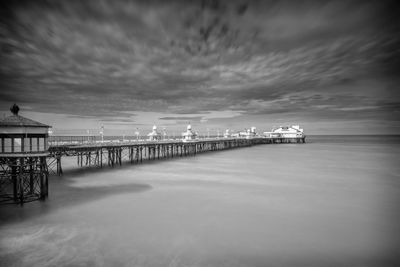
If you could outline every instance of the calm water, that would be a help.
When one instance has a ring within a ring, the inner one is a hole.
[[[16,206],[0,206],[0,265],[7,266],[245,266],[399,266],[400,244],[399,208],[400,204],[400,168],[398,160],[400,153],[400,137],[331,137],[310,137],[307,144],[263,145],[184,158],[97,171],[78,169],[74,158],[64,163],[66,174],[62,177],[50,177],[50,198],[45,202],[30,203],[21,208]]]

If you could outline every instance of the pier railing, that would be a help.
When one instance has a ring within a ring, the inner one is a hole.
[[[85,136],[82,135],[78,136],[49,136],[48,140],[49,146],[55,145],[78,144],[76,145],[83,144],[91,144],[100,143],[117,142],[121,142],[133,140],[140,140],[144,138],[145,137],[121,136],[105,136],[102,138],[101,136],[87,135]]]
[[[147,136],[104,136],[103,138],[99,136],[49,136],[48,141],[48,147],[64,146],[69,145],[75,146],[86,145],[93,146],[116,145],[143,144],[156,143],[183,142],[182,137],[173,136],[162,138],[158,140],[149,140]],[[251,137],[247,137],[243,136],[239,137],[231,137],[215,136],[205,137],[201,136],[191,141],[211,141],[237,139],[239,140],[244,139],[267,139],[274,143],[294,143],[300,141],[304,142],[306,136],[298,137],[289,137],[291,138],[276,136],[257,136]]]
[[[182,142],[182,137],[173,136],[162,138],[159,140],[148,140],[148,136],[139,136],[141,137],[133,136],[105,136],[102,138],[99,136],[49,136],[48,141],[48,147],[54,146],[71,145],[93,145],[116,144],[126,144],[133,143],[131,144],[139,143],[160,142],[158,143],[167,142]],[[200,141],[203,140],[223,140],[228,138],[223,137],[212,136],[208,137],[200,137],[194,140]],[[237,137],[234,139],[247,139],[244,137]],[[256,138],[263,138],[261,135]]]

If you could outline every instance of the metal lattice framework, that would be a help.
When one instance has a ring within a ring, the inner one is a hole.
[[[44,200],[48,194],[48,170],[46,162],[46,156],[30,157],[24,156],[22,157],[0,157],[0,203],[18,203],[22,205],[24,203],[36,200]]]
[[[305,143],[305,137],[297,138],[270,138],[258,137],[256,138],[221,138],[201,139],[189,141],[175,140],[135,141],[131,141],[119,143],[107,142],[101,143],[65,144],[55,145],[50,147],[47,161],[50,172],[61,176],[63,172],[61,165],[61,159],[66,156],[69,157],[73,156],[77,158],[77,165],[81,167],[85,166],[92,167],[103,168],[103,166],[115,167],[124,163],[135,164],[140,163],[145,160],[155,160],[188,156],[194,156],[199,153],[223,150],[262,144],[289,143]]]

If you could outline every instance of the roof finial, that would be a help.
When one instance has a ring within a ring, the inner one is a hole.
[[[18,115],[19,109],[18,104],[17,106],[14,102],[14,104],[10,109],[10,110],[14,115]]]

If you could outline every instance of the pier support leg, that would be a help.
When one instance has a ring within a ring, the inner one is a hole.
[[[40,157],[40,189],[41,187],[40,194],[40,199],[43,200],[48,196],[48,173],[46,169],[46,158],[44,157]]]
[[[19,202],[21,206],[23,205],[24,201],[24,185],[23,181],[25,177],[24,178],[23,168],[24,162],[24,158],[21,157],[19,161],[19,165],[18,167],[19,171],[19,175],[17,176],[18,180],[19,188]]]
[[[30,188],[29,190],[29,194],[33,194],[34,190],[34,183],[33,164],[34,160],[33,162],[32,158],[29,158],[29,184]]]
[[[11,162],[11,177],[13,185],[13,194],[14,202],[18,203],[18,187],[19,183],[17,175],[16,163],[16,159],[12,159]]]
[[[61,162],[61,156],[60,154],[56,154],[56,163],[57,175],[60,176],[63,174]]]
[[[102,168],[103,158],[103,149],[100,149],[100,168]]]

